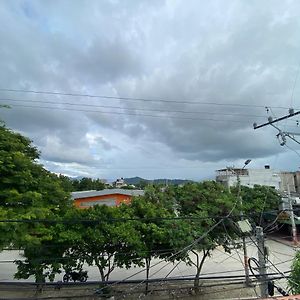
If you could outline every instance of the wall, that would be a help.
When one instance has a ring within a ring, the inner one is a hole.
[[[93,197],[74,199],[74,203],[77,208],[83,209],[87,208],[91,206],[98,205],[118,206],[122,203],[126,203],[127,204],[131,202],[132,196],[119,194],[109,194],[107,195],[97,196]]]
[[[295,185],[295,189],[298,194],[300,194],[300,173],[299,171],[295,171],[297,172],[294,172],[294,179]]]
[[[295,181],[295,177],[294,179],[295,173],[293,172],[281,172],[280,175],[281,179],[281,183],[280,190],[283,191],[288,192],[288,189],[291,193],[296,192]]]
[[[269,169],[262,169],[260,170],[250,169],[248,170],[249,174],[249,178],[247,182],[247,180],[245,180],[245,184],[242,183],[242,178],[241,180],[241,184],[246,185],[252,187],[255,185],[263,185],[273,187],[279,191],[280,187],[281,179],[278,171]]]
[[[280,190],[280,185],[281,179],[278,171],[273,170],[269,169],[240,169],[241,171],[239,176],[241,185],[251,187],[255,185],[262,185],[274,187],[276,189]],[[237,185],[237,175],[231,171],[229,172],[224,172],[217,176],[216,179],[217,181],[222,183],[228,187]],[[234,169],[234,171],[239,170],[239,169]]]

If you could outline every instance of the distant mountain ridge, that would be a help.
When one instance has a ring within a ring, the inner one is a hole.
[[[124,178],[125,183],[128,184],[136,185],[140,183],[140,182],[144,182],[158,184],[164,184],[175,185],[184,184],[190,182],[192,182],[192,180],[178,179],[166,179],[168,178],[162,179],[156,179],[150,180],[139,177],[134,177],[130,178]]]

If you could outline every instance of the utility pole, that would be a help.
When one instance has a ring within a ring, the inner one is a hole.
[[[288,198],[290,214],[289,213],[292,227],[292,236],[294,245],[297,245],[298,241],[297,240],[297,230],[294,217],[294,214],[292,200],[290,194],[290,189],[288,184],[287,183],[288,194]]]
[[[257,123],[252,124],[255,130],[269,125],[273,127],[278,130],[278,134],[275,136],[277,137],[279,141],[281,146],[282,146],[286,145],[287,141],[286,137],[287,138],[288,138],[299,144],[300,144],[300,143],[296,138],[296,136],[300,136],[300,133],[296,132],[294,132],[282,131],[281,129],[274,125],[274,124],[290,118],[296,116],[300,114],[300,111],[294,112],[294,109],[290,108],[289,111],[288,115],[272,120],[274,119],[270,116],[267,121],[269,122],[258,125]],[[299,121],[297,121],[298,125]]]
[[[243,233],[242,238],[242,240],[244,257],[244,261],[245,277],[245,282],[247,286],[250,286],[251,281],[250,280],[249,272],[248,257],[247,249],[246,244],[246,239]],[[243,205],[243,201],[241,195],[241,188],[240,175],[238,170],[236,174],[237,176],[238,194],[238,198],[240,205],[241,208],[240,213],[240,218],[242,222],[244,219],[243,208],[242,210]],[[249,159],[247,160],[246,160],[242,169],[242,170],[252,161]]]
[[[294,109],[290,108],[289,111],[288,115],[272,120],[274,119],[271,117],[268,118],[268,122],[263,124],[259,125],[255,123],[253,125],[254,129],[258,129],[269,125],[273,127],[278,130],[278,134],[276,135],[279,141],[281,146],[285,146],[287,142],[287,138],[288,138],[299,144],[300,144],[300,143],[296,138],[296,136],[300,136],[300,133],[296,132],[294,132],[282,131],[281,129],[274,125],[274,124],[298,115],[300,114],[300,111],[294,112]],[[292,227],[292,231],[293,243],[296,244],[298,243],[297,238],[297,231],[295,223],[292,201],[290,194],[289,184],[287,184],[288,194],[288,201],[290,213],[290,218]],[[299,124],[299,121],[297,121],[297,124]]]
[[[294,110],[293,109],[289,109],[289,114],[282,117],[278,118],[274,120],[270,116],[267,123],[260,124],[262,125],[257,125],[255,122],[253,125],[254,129],[258,129],[266,126],[269,125],[279,122],[284,120],[295,116],[299,114],[300,114],[300,111],[294,112]]]
[[[242,240],[244,257],[244,261],[245,277],[245,282],[247,286],[250,286],[249,266],[248,263],[248,256],[246,244],[246,239],[243,233],[242,238]],[[244,216],[242,208],[243,203],[242,198],[240,195],[241,187],[240,183],[240,179],[239,175],[237,175],[238,187],[238,195],[240,206],[241,206],[240,215],[241,220],[244,220]]]
[[[264,241],[263,228],[259,226],[256,226],[256,235],[258,250],[259,271],[260,277],[259,275],[259,280],[261,281],[260,285],[261,295],[262,298],[267,298],[268,296],[268,292],[267,271],[265,257],[265,248]]]

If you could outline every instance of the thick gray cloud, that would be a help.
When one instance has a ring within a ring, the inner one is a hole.
[[[288,111],[277,107],[300,107],[297,101],[300,93],[300,80],[293,87],[299,67],[300,39],[300,3],[296,1],[209,1],[120,1],[20,1],[0,3],[0,16],[3,24],[0,28],[0,88],[26,89],[163,100],[159,101],[130,101],[125,99],[97,98],[4,92],[0,92],[0,104],[7,103],[11,105],[11,110],[1,110],[1,115],[8,126],[29,136],[42,153],[42,161],[49,170],[73,175],[96,176],[112,178],[122,176],[206,178],[213,176],[213,170],[229,164],[239,165],[247,158],[252,158],[255,167],[273,163],[274,167],[296,169],[297,163],[287,164],[287,160],[295,161],[295,153],[279,146],[275,138],[276,130],[269,128],[253,131],[252,122],[262,123],[269,116],[281,116]],[[296,120],[281,124],[285,129],[296,131]],[[288,144],[296,150],[298,145]]]

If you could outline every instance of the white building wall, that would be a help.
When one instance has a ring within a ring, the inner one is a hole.
[[[274,187],[275,189],[279,190],[280,188],[281,179],[279,175],[280,174],[278,171],[270,169],[247,169],[247,175],[239,175],[241,185],[245,186],[252,187],[255,185],[262,185]],[[217,176],[217,181],[220,181],[229,187],[238,185],[237,184],[237,175],[233,174],[227,174],[229,175]]]
[[[243,183],[241,178],[241,184],[247,186],[253,187],[255,185],[262,185],[274,187],[275,189],[279,190],[280,188],[281,179],[278,171],[273,170],[269,169],[260,169],[262,170],[256,169],[249,169],[248,171],[249,175],[248,178],[244,178],[244,179]]]

